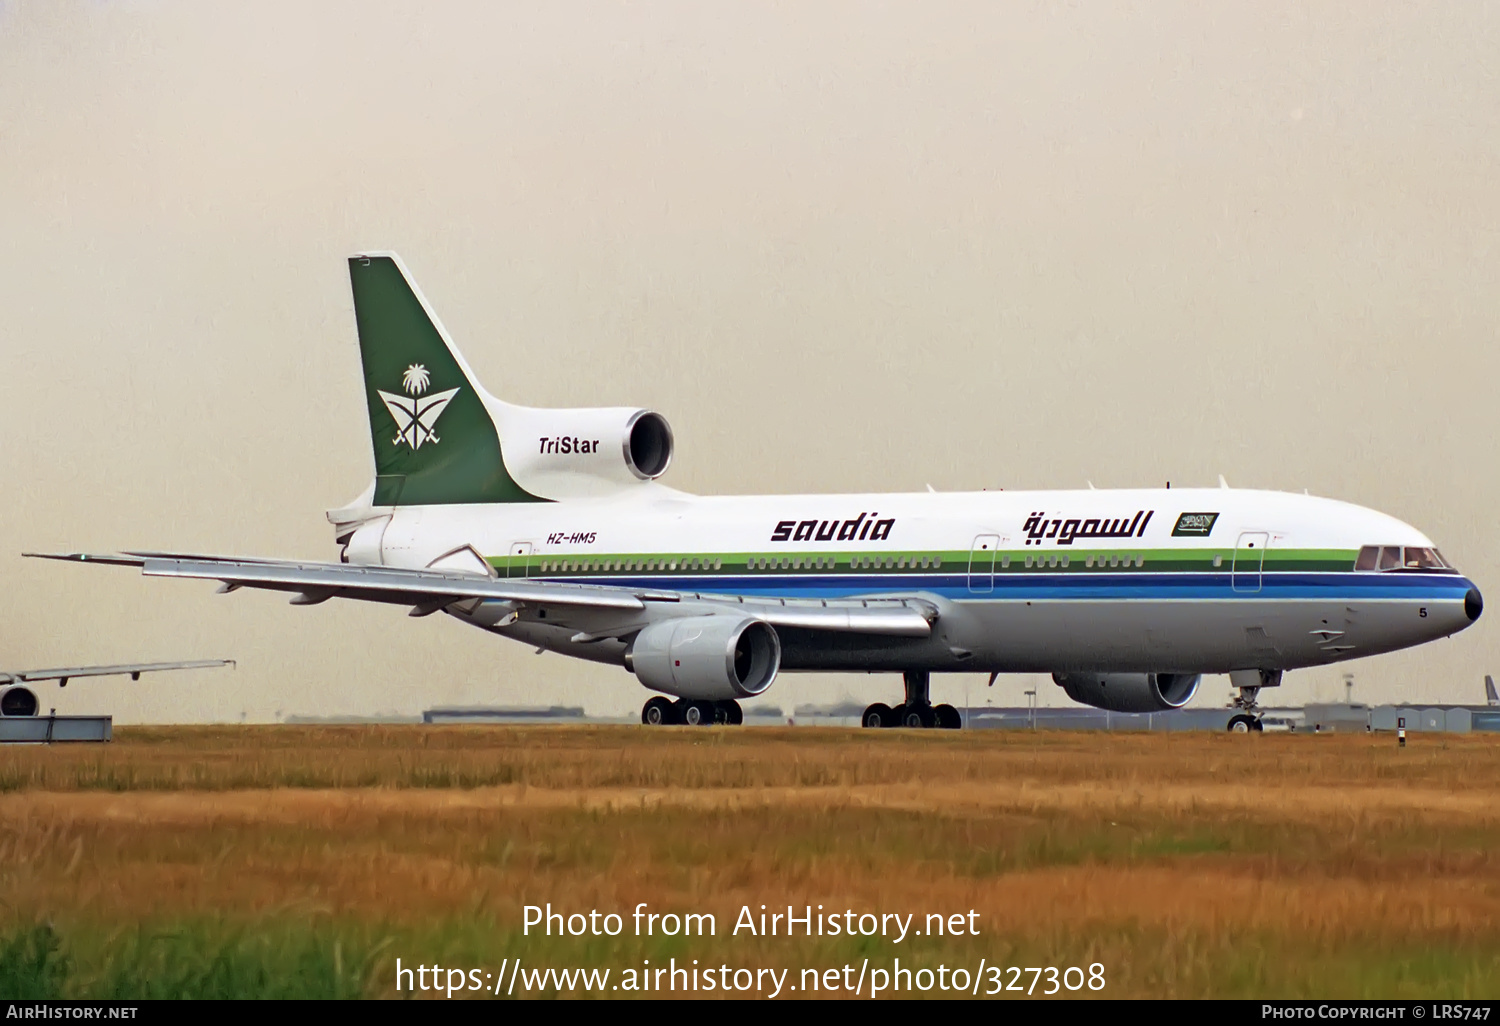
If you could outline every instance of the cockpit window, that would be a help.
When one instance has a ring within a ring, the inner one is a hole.
[[[1405,554],[1403,564],[1405,568],[1428,569],[1441,569],[1445,568],[1443,561],[1439,558],[1435,550],[1426,548],[1413,548],[1409,547],[1404,550]]]
[[[1432,548],[1385,546],[1365,546],[1360,549],[1355,566],[1356,571],[1393,570],[1411,569],[1418,570],[1456,572],[1437,550]]]

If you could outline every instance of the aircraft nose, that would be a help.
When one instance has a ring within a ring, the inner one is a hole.
[[[1480,616],[1483,610],[1483,598],[1477,588],[1471,587],[1465,595],[1464,610],[1470,621],[1476,621]]]

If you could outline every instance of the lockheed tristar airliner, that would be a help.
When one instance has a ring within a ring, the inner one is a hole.
[[[374,459],[373,481],[355,504],[328,513],[341,552],[338,564],[145,552],[52,557],[140,567],[147,576],[216,579],[228,590],[259,588],[292,592],[294,605],[344,598],[408,605],[413,617],[442,612],[489,632],[549,651],[623,667],[654,693],[641,710],[644,724],[740,723],[740,700],[764,694],[783,671],[873,671],[903,675],[900,699],[866,708],[864,726],[959,727],[958,711],[928,698],[931,673],[1047,673],[1075,701],[1120,712],[1171,710],[1188,704],[1205,674],[1227,674],[1237,694],[1230,730],[1260,730],[1258,695],[1293,670],[1406,648],[1463,631],[1482,613],[1481,594],[1418,529],[1377,511],[1303,494],[1221,488],[699,497],[660,484],[673,456],[673,434],[661,413],[637,408],[539,409],[510,405],[486,392],[395,253],[368,253],[349,260]]]

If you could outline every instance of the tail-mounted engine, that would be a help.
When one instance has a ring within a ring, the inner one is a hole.
[[[497,412],[503,417],[502,447],[507,470],[521,487],[538,496],[556,499],[606,494],[662,476],[670,465],[674,447],[672,431],[663,415],[648,410],[624,408],[547,409],[507,407]]]
[[[671,620],[648,626],[639,633],[625,655],[625,664],[647,688],[684,698],[696,700],[732,700],[757,696],[770,687],[777,673],[781,655],[780,641],[772,626],[755,618],[709,615]]]
[[[1060,673],[1053,676],[1054,681],[1064,689],[1069,698],[1087,705],[1118,712],[1158,712],[1181,708],[1189,702],[1195,694],[1201,679],[1200,674],[1144,673]]]

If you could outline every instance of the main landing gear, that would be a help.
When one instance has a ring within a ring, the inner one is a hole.
[[[730,725],[740,725],[743,721],[743,712],[736,700],[714,701],[679,699],[675,702],[662,696],[657,696],[648,700],[643,707],[641,717],[642,723],[649,726],[672,725],[705,726],[717,724]]]
[[[894,709],[882,703],[875,703],[866,708],[862,717],[862,726],[870,728],[895,727],[958,729],[963,725],[957,709],[947,704],[931,705],[929,697],[930,674],[926,671],[908,671],[903,674],[905,701]]]
[[[1242,670],[1230,672],[1231,685],[1237,688],[1238,694],[1232,699],[1231,707],[1239,711],[1228,720],[1227,731],[1234,733],[1263,732],[1262,713],[1258,704],[1258,695],[1263,687],[1279,687],[1282,677],[1282,670]]]

